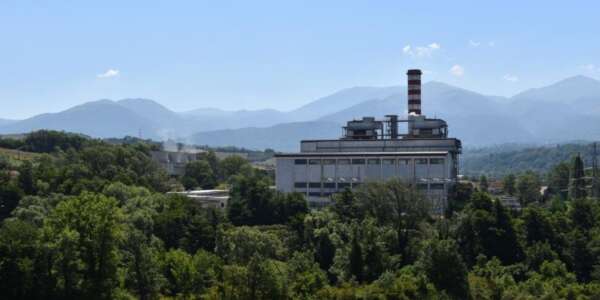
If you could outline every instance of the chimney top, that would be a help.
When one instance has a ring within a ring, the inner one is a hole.
[[[422,71],[419,69],[410,69],[407,71],[407,75],[422,75]]]

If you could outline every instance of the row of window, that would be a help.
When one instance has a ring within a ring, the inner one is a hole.
[[[336,188],[336,183],[332,182],[308,182],[310,183],[304,182],[295,182],[294,187],[298,189],[304,189],[308,188],[313,189],[320,189],[321,187],[327,189],[334,189]],[[429,185],[429,190],[444,190],[444,183],[433,183]],[[350,188],[352,184],[345,182],[338,182],[337,187],[339,189]],[[419,183],[421,184],[417,184],[417,188],[423,190],[427,190],[427,184]],[[355,187],[359,186],[362,183],[353,183],[352,186]]]
[[[364,165],[365,163],[371,165],[377,165],[381,164],[388,165],[393,165],[397,163],[401,165],[407,165],[410,163],[410,159],[346,159],[295,159],[294,161],[295,165],[336,165],[336,161],[338,165]],[[444,164],[444,158],[424,158],[422,159],[415,159],[415,164],[419,164],[423,165],[428,163],[432,165]]]

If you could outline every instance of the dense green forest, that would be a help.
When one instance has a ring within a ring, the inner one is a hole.
[[[589,143],[573,143],[569,144],[565,144],[541,146],[529,146],[514,144],[506,144],[493,147],[475,148],[465,148],[461,157],[461,173],[470,176],[478,176],[482,174],[494,177],[500,177],[512,173],[521,173],[529,170],[541,173],[547,172],[559,162],[570,160],[574,154],[580,153],[588,166],[591,165],[591,158],[593,155],[593,144]]]
[[[579,156],[555,162],[545,175],[532,171],[504,177],[504,190],[518,198],[524,208],[520,211],[510,211],[486,191],[486,180],[481,180],[478,190],[469,184],[459,184],[453,192],[450,206],[444,216],[430,215],[430,204],[411,186],[399,181],[365,184],[355,191],[347,190],[335,196],[332,206],[318,210],[309,210],[302,196],[297,194],[280,194],[272,189],[272,177],[237,157],[218,160],[210,151],[186,167],[186,174],[180,178],[169,178],[148,156],[152,146],[141,141],[115,144],[60,132],[38,131],[21,140],[0,140],[1,147],[35,154],[18,159],[0,157],[0,295],[2,299],[594,299],[600,298],[600,210],[598,181],[585,177],[584,163]],[[226,184],[230,189],[231,199],[227,210],[206,209],[187,198],[165,192],[186,187],[212,187]],[[539,195],[539,185],[548,183],[550,192],[546,196]]]

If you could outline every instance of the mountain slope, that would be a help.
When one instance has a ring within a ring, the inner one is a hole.
[[[395,94],[401,94],[407,88],[399,86],[393,86],[389,87],[356,87],[342,90],[328,96],[316,100],[290,112],[289,115],[295,120],[299,121],[314,120],[348,107],[355,105],[368,100],[385,98]]]
[[[600,81],[584,76],[576,76],[570,77],[545,87],[540,88],[530,89],[516,95],[511,98],[512,102],[519,101],[538,101],[549,102],[572,103],[581,98],[597,98],[600,94]]]
[[[242,145],[246,148],[253,149],[261,149],[272,148],[281,151],[299,151],[299,141],[306,139],[318,139],[337,138],[341,135],[341,130],[338,123],[324,122],[298,122],[281,124],[264,128],[247,128],[232,130],[222,130],[196,133],[190,137],[189,142],[202,145],[219,146],[238,146]]]
[[[140,130],[145,138],[159,138],[156,134],[158,128],[153,122],[140,116],[134,112],[110,100],[98,100],[100,101],[89,102],[58,113],[53,113],[43,114],[1,127],[0,128],[0,133],[22,133],[40,129],[46,129],[61,130],[85,134],[96,137],[119,137],[127,135],[138,136]]]
[[[2,119],[0,119],[0,127],[3,126],[13,123],[17,122],[16,120]]]

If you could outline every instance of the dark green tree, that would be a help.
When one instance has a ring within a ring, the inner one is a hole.
[[[457,245],[454,240],[439,240],[435,239],[428,242],[423,251],[421,256],[418,261],[418,266],[421,268],[437,289],[445,291],[450,296],[454,299],[468,299],[469,290],[467,277],[468,273],[467,268],[462,259],[459,253]]]
[[[35,194],[35,182],[33,172],[33,164],[29,161],[25,161],[18,167],[19,177],[19,186],[24,192],[26,194],[30,195]]]
[[[569,164],[565,162],[561,162],[553,167],[547,175],[548,186],[549,192],[553,195],[558,195],[564,199],[566,198],[568,193],[570,173],[570,169]]]
[[[213,170],[208,162],[203,160],[198,160],[187,163],[185,167],[185,172],[182,179],[182,182],[186,189],[192,189],[198,187],[205,189],[210,189],[215,187],[216,183],[216,179],[215,174]]]
[[[541,183],[538,175],[532,171],[528,171],[518,177],[516,186],[517,190],[517,194],[520,202],[522,206],[526,206],[531,203],[538,202],[541,197],[540,193]]]
[[[503,184],[504,192],[509,195],[514,196],[516,192],[516,177],[513,173],[506,175],[503,179]]]
[[[356,228],[352,237],[351,244],[349,259],[349,269],[350,273],[358,282],[362,282],[363,280],[364,266],[364,262],[362,250],[362,246],[360,244],[359,230]]]
[[[479,184],[480,190],[484,192],[488,192],[489,188],[489,183],[487,177],[485,175],[481,175],[479,180]]]
[[[584,165],[580,155],[578,154],[573,158],[569,186],[569,198],[576,199],[585,198],[587,195],[585,179]]]

